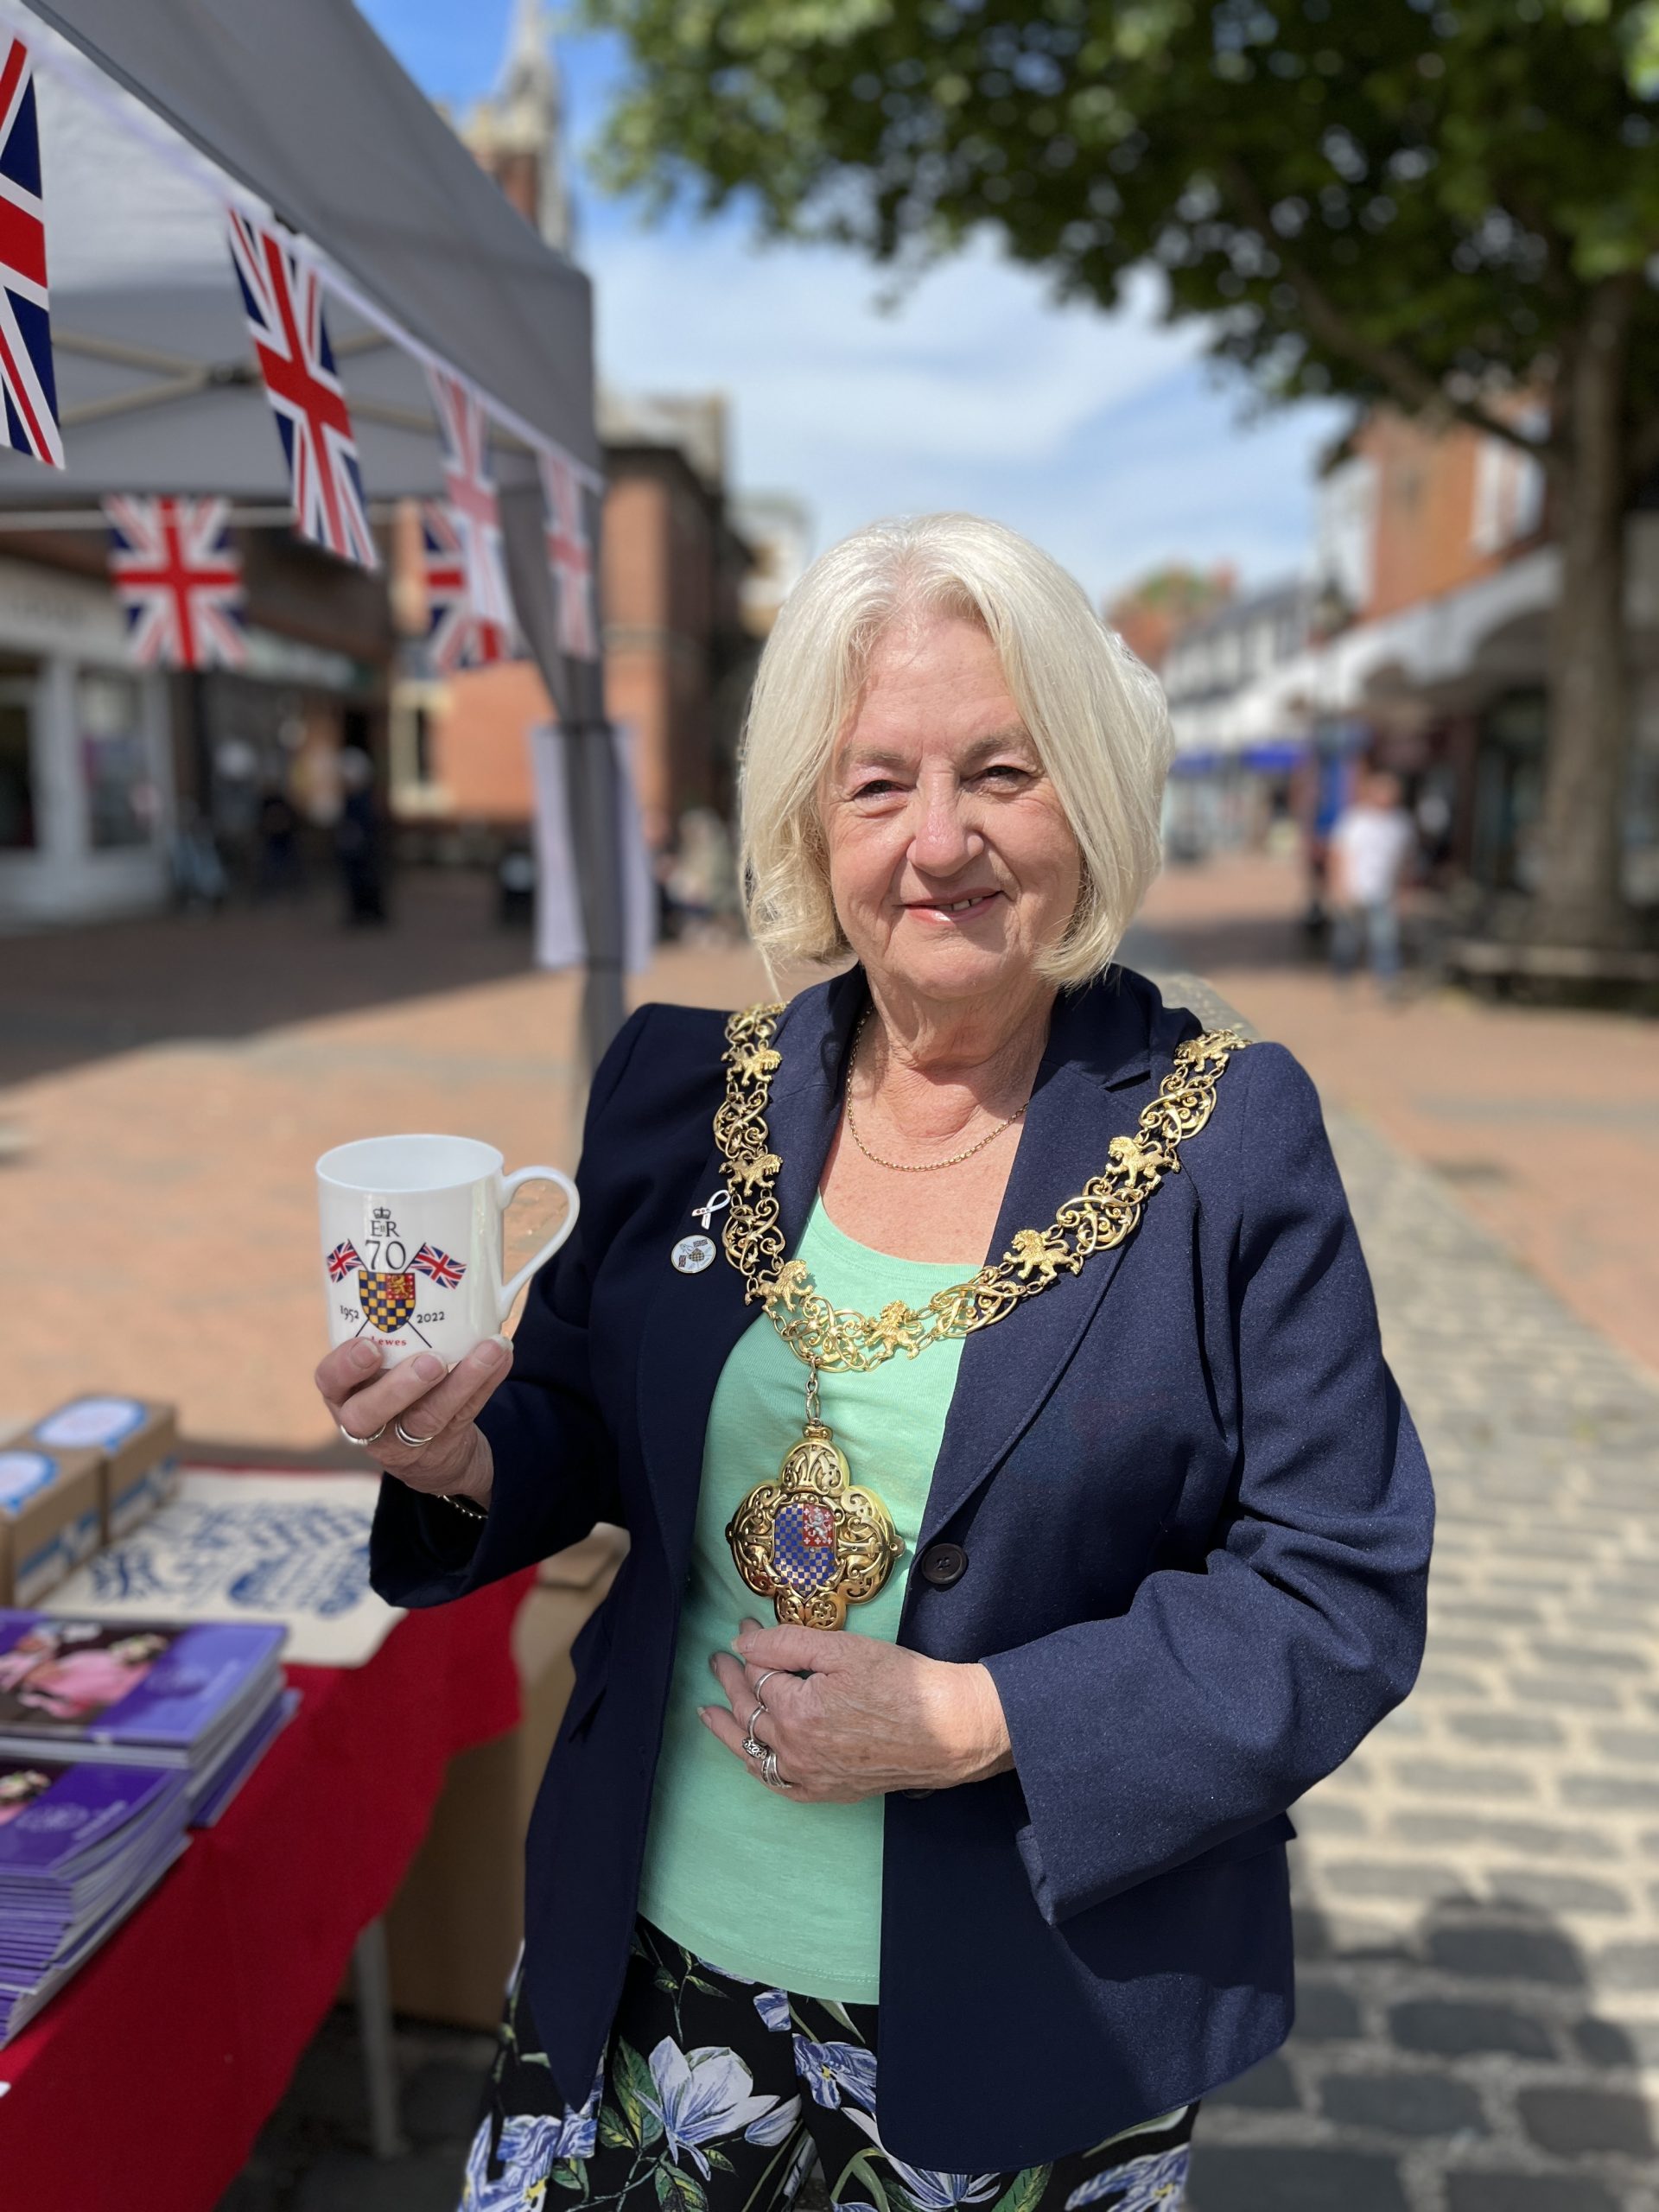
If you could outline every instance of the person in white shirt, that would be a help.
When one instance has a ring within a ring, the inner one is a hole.
[[[1352,976],[1363,950],[1378,987],[1387,991],[1394,987],[1400,971],[1400,889],[1415,847],[1415,835],[1397,777],[1386,772],[1361,772],[1353,797],[1335,823],[1330,843],[1330,890],[1333,912],[1332,959],[1339,978]]]

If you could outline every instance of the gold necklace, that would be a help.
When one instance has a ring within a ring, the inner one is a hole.
[[[782,1060],[772,1040],[782,1005],[770,1002],[734,1013],[726,1027],[727,1090],[713,1123],[729,1199],[721,1239],[728,1260],[745,1279],[745,1303],[760,1301],[782,1340],[807,1366],[805,1426],[772,1480],[753,1488],[725,1530],[741,1578],[758,1595],[772,1598],[778,1619],[829,1630],[844,1626],[847,1605],[877,1595],[903,1550],[889,1514],[875,1494],[852,1484],[848,1464],[818,1410],[819,1371],[870,1371],[902,1351],[912,1359],[929,1344],[991,1326],[1065,1273],[1077,1274],[1091,1254],[1122,1244],[1137,1228],[1147,1199],[1179,1166],[1179,1144],[1208,1123],[1220,1074],[1249,1041],[1235,1030],[1211,1031],[1178,1046],[1173,1067],[1140,1116],[1135,1133],[1111,1139],[1106,1166],[1059,1206],[1047,1230],[1020,1229],[1001,1259],[914,1308],[895,1300],[874,1316],[834,1307],[816,1289],[804,1262],[787,1259],[775,1186],[782,1160],[771,1150],[766,1118],[772,1078]]]
[[[874,1164],[894,1172],[918,1173],[935,1172],[971,1159],[1026,1114],[1027,1103],[972,1146],[939,1160],[920,1164],[893,1162],[872,1152],[858,1131],[852,1102],[851,1075],[868,1016],[868,1008],[860,1018],[849,1058],[849,1082],[845,1103],[845,1114],[849,1134],[860,1152]]]

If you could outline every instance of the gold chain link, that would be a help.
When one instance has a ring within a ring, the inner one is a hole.
[[[1178,1166],[1180,1142],[1205,1128],[1213,1109],[1217,1078],[1249,1039],[1230,1028],[1209,1032],[1177,1046],[1174,1065],[1140,1116],[1135,1135],[1112,1138],[1106,1167],[1060,1206],[1048,1230],[1020,1229],[1002,1257],[967,1281],[936,1293],[922,1309],[892,1301],[874,1317],[834,1306],[815,1289],[804,1262],[787,1259],[775,1190],[781,1160],[771,1149],[766,1116],[773,1077],[782,1060],[772,1042],[781,1003],[761,1003],[732,1014],[726,1027],[727,1090],[714,1122],[730,1202],[721,1235],[727,1257],[745,1278],[745,1302],[760,1301],[786,1345],[812,1370],[868,1371],[901,1351],[913,1358],[930,1343],[968,1335],[995,1323],[1065,1273],[1077,1274],[1090,1255],[1122,1244],[1137,1228],[1146,1200]]]

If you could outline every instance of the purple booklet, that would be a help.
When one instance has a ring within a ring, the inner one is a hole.
[[[0,1966],[0,2047],[3,2047],[118,1928],[186,1848],[188,1838],[178,1834],[135,1872],[134,1886],[119,1896],[96,1923],[82,1930],[44,1969]]]
[[[173,1765],[206,1763],[270,1699],[281,1681],[276,1658],[286,1632],[279,1624],[113,1623],[16,1611],[0,1611],[0,1755],[28,1752],[48,1744],[73,1746],[79,1759]]]
[[[181,1796],[181,1778],[176,1770],[0,1758],[0,1897],[22,1888],[68,1881],[107,1855],[105,1849],[134,1825]]]

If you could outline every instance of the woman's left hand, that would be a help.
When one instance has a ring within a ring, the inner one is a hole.
[[[766,1707],[752,1728],[755,1739],[776,1751],[779,1778],[791,1796],[808,1802],[855,1802],[885,1792],[937,1789],[982,1779],[1012,1766],[1010,1739],[994,1681],[983,1666],[935,1661],[898,1645],[843,1630],[829,1631],[746,1620],[736,1641],[739,1656],[712,1654],[710,1665],[730,1705],[701,1707],[701,1717],[714,1734],[760,1779],[759,1764],[742,1751],[760,1677],[769,1675],[760,1699]]]

